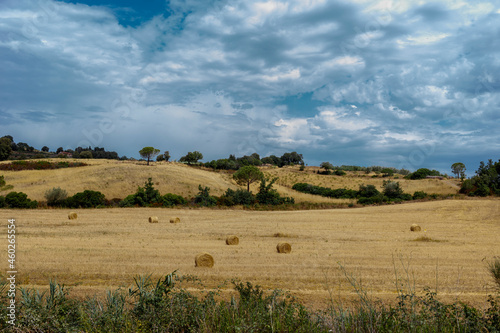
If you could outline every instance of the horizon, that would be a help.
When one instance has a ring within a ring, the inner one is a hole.
[[[426,167],[451,175],[451,164],[462,161],[467,167],[467,176],[472,176],[481,161],[500,160],[500,84],[496,75],[500,69],[500,5],[494,1],[425,0],[416,4],[410,1],[277,1],[247,2],[236,0],[181,0],[140,2],[133,0],[30,0],[26,1],[6,0],[0,4],[0,136],[9,135],[38,149],[45,145],[54,151],[64,142],[63,148],[98,147],[137,159],[141,148],[151,146],[170,153],[177,160],[189,151],[201,151],[204,161],[258,153],[261,157],[295,151],[304,155],[305,164],[319,166],[322,161],[335,165],[384,166],[413,171]]]

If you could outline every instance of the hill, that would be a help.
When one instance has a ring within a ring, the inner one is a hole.
[[[108,199],[123,198],[135,192],[138,186],[142,186],[150,176],[161,194],[171,193],[178,194],[188,198],[193,197],[198,191],[198,185],[210,187],[212,195],[221,195],[229,188],[235,189],[239,187],[232,179],[232,173],[223,171],[214,172],[209,169],[191,167],[181,163],[165,162],[156,162],[147,167],[145,162],[131,161],[90,159],[84,161],[90,165],[83,167],[49,170],[2,171],[7,184],[14,186],[13,189],[0,191],[0,195],[5,195],[10,191],[25,192],[31,199],[44,201],[44,195],[47,190],[57,187],[64,189],[71,195],[84,190],[93,190],[102,192]],[[453,179],[443,180],[434,179],[414,180],[406,180],[399,176],[387,178],[378,177],[372,178],[375,174],[366,174],[362,172],[349,172],[344,176],[320,175],[316,173],[319,167],[306,167],[304,171],[300,171],[298,166],[290,166],[282,168],[270,167],[261,167],[265,175],[271,178],[278,177],[275,187],[281,194],[294,197],[297,202],[350,202],[350,199],[332,199],[296,192],[290,188],[296,183],[303,182],[325,187],[358,189],[361,184],[371,184],[380,188],[384,180],[392,179],[400,182],[404,191],[412,194],[416,191],[424,191],[430,194],[451,195],[456,194],[458,189],[458,181]],[[255,194],[258,190],[258,184],[252,184],[251,189]],[[64,161],[74,161],[69,158]]]

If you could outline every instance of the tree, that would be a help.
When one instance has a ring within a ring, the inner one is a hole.
[[[0,161],[8,159],[12,151],[11,142],[12,144],[12,142],[8,136],[3,136],[5,137],[0,138]]]
[[[403,190],[400,186],[399,182],[396,182],[388,180],[389,181],[383,181],[383,187],[382,185],[383,190],[383,194],[389,198],[392,199],[400,198],[403,194]]]
[[[247,191],[250,192],[249,188],[250,184],[256,181],[260,181],[262,180],[264,176],[263,174],[257,167],[249,165],[250,166],[245,166],[241,168],[235,173],[234,172],[233,179],[240,185],[247,185]]]
[[[182,162],[187,162],[188,164],[197,163],[199,159],[200,160],[203,159],[203,155],[199,152],[197,151],[193,151],[195,152],[188,152],[185,156],[181,157],[179,161]]]
[[[463,179],[464,181],[466,168],[464,164],[460,162],[458,162],[451,165],[452,173],[453,173],[457,176],[455,177],[458,178],[460,177],[463,182]]]
[[[64,151],[65,150],[61,147],[59,147],[58,149],[57,147],[56,154],[58,154]]]
[[[169,151],[165,151],[163,155],[164,156],[164,160],[168,162],[171,156],[170,155]]]
[[[147,158],[147,165],[149,165],[150,160],[154,157],[160,153],[160,150],[153,147],[145,147],[139,151],[139,153],[143,158]]]
[[[325,171],[328,171],[333,169],[334,168],[332,164],[329,162],[322,162],[320,165],[320,167],[325,169]]]
[[[41,151],[45,152],[49,152],[49,147],[45,146],[43,146],[41,150]]]

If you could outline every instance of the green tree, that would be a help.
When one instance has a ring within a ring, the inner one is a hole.
[[[403,194],[404,193],[402,188],[400,187],[400,183],[398,182],[388,180],[383,182],[383,187],[382,185],[383,190],[383,194],[389,198],[392,199],[400,198]]]
[[[41,150],[41,151],[45,152],[49,152],[49,147],[45,146],[43,146]]]
[[[195,152],[188,152],[185,156],[181,157],[179,161],[182,162],[186,162],[189,164],[196,163],[200,160],[203,159],[203,155],[199,152],[197,151],[193,151]]]
[[[164,156],[164,160],[168,162],[171,156],[170,155],[169,151],[165,151],[163,155]]]
[[[145,147],[139,151],[140,156],[147,159],[147,165],[149,165],[150,160],[154,157],[160,153],[160,150],[153,147]]]
[[[456,175],[456,179],[460,177],[463,182],[463,179],[464,181],[466,168],[464,164],[460,162],[459,162],[452,164],[451,169],[452,169],[452,173]]]
[[[333,170],[334,166],[329,162],[322,162],[320,165],[320,167],[325,169],[326,172],[327,170],[327,172],[331,170]]]
[[[9,136],[5,136],[1,138],[0,139],[0,161],[8,159],[12,151],[12,146],[11,148],[12,141]]]
[[[250,166],[245,166],[241,168],[233,175],[233,179],[240,185],[247,185],[247,189],[248,193],[250,191],[249,187],[251,183],[262,180],[264,176],[263,174],[257,167],[249,165]]]

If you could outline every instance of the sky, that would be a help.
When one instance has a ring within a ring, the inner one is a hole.
[[[120,0],[1,0],[0,5],[0,136],[11,134],[16,142],[26,142],[38,149],[45,145],[50,148],[103,147],[129,157],[139,157],[138,151],[148,145],[170,153],[173,159],[178,159],[189,151],[201,151],[205,161],[257,153],[264,157],[294,151],[302,153],[306,164],[315,166],[326,160],[334,165],[388,166],[413,170],[424,167],[451,174],[451,163],[464,162],[471,176],[482,161],[500,159],[500,1],[424,0],[334,0],[247,1],[239,0],[154,0],[150,1]]]

